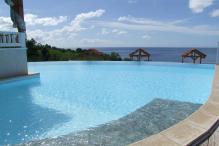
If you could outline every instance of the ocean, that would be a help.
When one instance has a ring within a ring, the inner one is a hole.
[[[147,48],[142,48],[144,49],[151,54],[151,61],[158,61],[177,62],[181,62],[182,59],[180,55],[191,48],[176,48],[158,47],[149,47]],[[137,47],[104,47],[100,48],[95,48],[102,52],[109,54],[112,52],[114,52],[119,53],[122,58],[129,58],[129,54],[139,48]],[[207,55],[207,57],[201,62],[205,63],[209,63],[211,64],[216,62],[217,54],[217,48],[196,48]],[[185,58],[185,62],[192,62],[191,58],[187,58],[186,60]]]

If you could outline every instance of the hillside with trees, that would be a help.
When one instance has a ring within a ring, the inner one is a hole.
[[[83,49],[79,48],[75,50],[71,49],[67,49],[59,48],[48,45],[49,44],[44,45],[35,41],[34,39],[30,39],[32,40],[27,40],[27,42],[26,44],[28,49],[27,52],[28,60],[29,62],[46,61],[62,61],[79,60],[98,61],[120,61],[121,59],[120,55],[117,53],[113,52],[110,54],[106,54],[101,52],[96,49]]]

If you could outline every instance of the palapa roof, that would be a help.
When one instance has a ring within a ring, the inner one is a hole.
[[[195,53],[196,55],[201,57],[204,58],[207,56],[207,55],[197,49],[193,48],[189,50],[182,54],[182,57],[190,57],[194,56]]]
[[[150,56],[150,53],[149,53],[143,49],[139,48],[141,49],[138,49],[133,52],[128,55],[130,56]]]

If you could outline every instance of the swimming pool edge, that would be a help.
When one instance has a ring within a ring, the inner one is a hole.
[[[166,146],[194,146],[202,143],[213,135],[214,133],[217,129],[219,125],[219,65],[215,65],[215,73],[212,88],[211,94],[207,102],[198,110],[194,113],[184,120],[173,126],[157,134],[156,134],[144,139],[131,144],[128,146],[161,146],[159,145]]]
[[[30,72],[26,75],[22,75],[13,77],[3,78],[0,79],[0,84],[2,84],[14,82],[24,80],[35,78],[36,78],[40,77],[40,73]]]

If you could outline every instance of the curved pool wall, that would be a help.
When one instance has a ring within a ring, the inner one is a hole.
[[[173,126],[157,134],[151,136],[140,141],[130,144],[130,146],[137,146],[141,145],[148,146],[154,145],[152,146],[158,146],[162,143],[163,146],[197,146],[206,146],[206,145],[210,146],[214,146],[219,144],[218,138],[219,116],[219,67],[217,64],[215,67],[215,72],[214,79],[212,87],[211,94],[209,97],[207,102],[202,106],[194,113],[184,120]]]
[[[34,141],[30,141],[26,143],[19,144],[18,146],[41,146],[43,145],[50,146],[98,146],[103,145],[110,146],[124,146],[150,136],[164,130],[181,121],[186,118],[199,108],[202,104],[197,104],[186,102],[174,101],[166,99],[153,99],[151,102],[133,112],[132,112],[125,116],[117,120],[108,122],[109,123],[102,124],[96,127],[92,127],[88,129],[72,133],[62,136],[55,138],[51,138],[40,140]]]
[[[195,103],[202,103],[206,102],[211,90],[211,84],[213,79],[214,69],[214,65],[200,65],[186,64],[168,63],[124,62],[51,62],[47,63],[29,63],[29,70],[42,73],[40,79],[34,79],[27,81],[21,81],[13,83],[0,85],[1,115],[0,119],[1,123],[0,144],[8,144],[19,143],[31,140],[58,136],[85,129],[118,119],[132,112],[150,102],[155,98],[160,98],[190,102]]]

